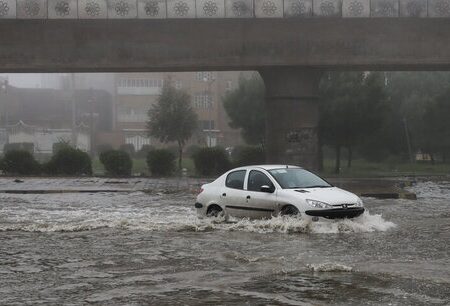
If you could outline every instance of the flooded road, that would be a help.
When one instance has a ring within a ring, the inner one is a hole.
[[[102,305],[327,305],[450,305],[450,182],[422,182],[411,188],[418,196],[418,201],[364,199],[368,213],[354,220],[307,223],[301,220],[276,218],[269,220],[232,220],[228,223],[197,219],[193,208],[194,196],[186,193],[164,194],[126,193],[0,194],[0,305],[42,304],[65,305],[97,304]]]

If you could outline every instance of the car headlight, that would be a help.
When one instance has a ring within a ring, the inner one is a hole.
[[[358,197],[356,204],[356,206],[362,207],[363,205],[363,201]]]
[[[316,208],[328,208],[332,207],[332,206],[326,203],[319,201],[310,199],[306,199],[306,202],[310,205]]]

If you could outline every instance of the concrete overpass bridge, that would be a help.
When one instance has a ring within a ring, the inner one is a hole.
[[[261,74],[267,87],[267,161],[299,164],[313,169],[317,167],[318,141],[317,137],[318,109],[316,101],[321,72],[328,69],[363,70],[450,70],[450,0],[0,0],[0,72],[96,72],[234,70],[258,70]]]

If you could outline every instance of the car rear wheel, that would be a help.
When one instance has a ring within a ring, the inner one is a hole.
[[[283,216],[300,216],[300,212],[299,211],[295,206],[291,205],[285,205],[280,211],[280,215]]]
[[[222,209],[219,205],[213,204],[208,207],[206,215],[208,217],[213,217],[218,218],[216,217],[221,217],[225,214],[224,213]]]

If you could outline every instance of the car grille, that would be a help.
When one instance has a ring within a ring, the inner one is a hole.
[[[346,208],[355,206],[355,203],[343,203],[341,204],[334,204],[331,206],[338,208]]]
[[[311,210],[305,211],[305,214],[311,216],[323,217],[329,219],[334,219],[353,218],[357,217],[364,213],[365,209],[361,207],[355,207],[351,208],[335,208],[331,209],[315,210]]]

